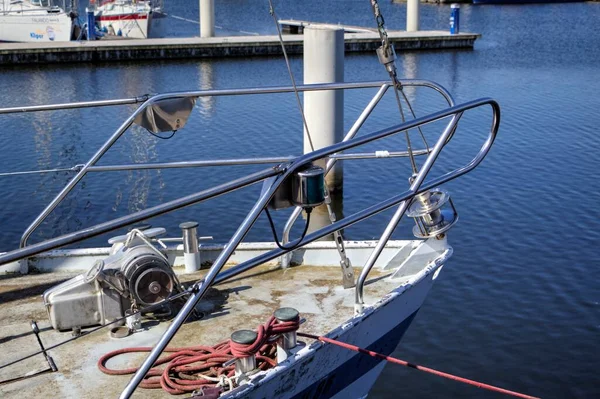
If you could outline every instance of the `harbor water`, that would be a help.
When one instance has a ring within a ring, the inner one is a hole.
[[[497,99],[502,107],[501,129],[490,155],[477,170],[448,185],[461,218],[448,235],[455,252],[394,355],[408,361],[543,398],[600,398],[600,264],[597,253],[600,244],[600,134],[600,2],[509,6],[461,6],[461,30],[482,33],[473,50],[399,53],[397,63],[400,77],[430,79],[446,86],[459,103],[485,96]],[[216,89],[290,84],[285,62],[279,57],[96,64],[68,64],[4,67],[0,69],[0,107],[128,97],[149,93],[196,89]],[[136,126],[99,162],[103,165],[259,156],[297,155],[302,151],[302,125],[293,94],[287,95],[199,99],[186,127],[167,140],[157,139]],[[32,237],[32,242],[66,233],[198,191],[249,172],[247,167],[96,173],[89,175]],[[133,106],[0,116],[0,173],[70,167],[84,163],[134,109]],[[0,177],[0,252],[17,248],[22,232],[74,173],[62,172]],[[410,166],[406,160],[357,160],[345,164],[344,214],[350,214],[406,189]],[[189,219],[200,222],[200,235],[212,235],[217,243],[227,241],[256,199],[261,187],[254,187],[150,221],[153,226],[164,226],[179,235],[178,224]],[[493,398],[494,394],[416,371],[388,364],[369,398],[424,397]],[[278,17],[367,26],[374,26],[369,1],[275,1]],[[238,34],[240,30],[265,34],[276,33],[266,1],[216,1],[217,35]],[[489,111],[464,115],[462,126],[431,174],[439,174],[473,158],[489,128]],[[156,21],[155,36],[184,37],[198,34],[198,25],[182,19],[197,19],[197,3],[172,0],[165,5],[170,16]],[[345,81],[384,80],[388,77],[374,54],[351,54],[345,58]],[[360,134],[399,123],[400,117],[391,94],[384,99]],[[449,29],[450,5],[421,4],[421,29]],[[390,211],[344,231],[347,239],[373,239],[383,233]],[[374,89],[345,93],[345,128],[349,128],[374,93]],[[444,103],[431,92],[405,89],[420,116],[440,109]],[[388,29],[404,29],[405,4],[380,2]],[[400,136],[360,149],[400,151],[407,147]],[[272,240],[267,220],[261,218],[246,241]],[[405,220],[395,233],[395,238],[410,238],[411,220]],[[291,66],[298,81],[302,81],[302,57],[292,57]],[[428,126],[424,132],[431,143],[439,133],[439,125]],[[91,241],[86,245],[103,245],[108,235]],[[276,223],[282,228],[286,215],[275,214]]]

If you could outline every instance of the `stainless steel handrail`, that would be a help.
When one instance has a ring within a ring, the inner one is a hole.
[[[125,105],[140,103],[146,101],[151,95],[144,95],[136,97],[119,99],[78,102],[42,105],[14,107],[0,108],[0,114],[24,113],[31,112],[50,111],[71,109],[88,108]]]
[[[144,102],[158,95],[154,95],[146,94],[144,95],[135,97],[118,99],[75,102],[45,105],[41,105],[10,107],[0,108],[0,114],[5,114],[29,112],[49,111],[106,106],[124,105]],[[177,95],[171,98],[227,96],[240,95],[265,94],[277,94],[293,92],[294,88],[290,86],[270,86],[272,87],[207,90],[164,93],[159,96],[166,96]],[[368,82],[357,82],[322,84],[313,84],[296,86],[299,91],[310,91],[329,90],[373,88],[386,86],[386,91],[391,85],[389,81],[370,81]],[[401,83],[406,86],[413,86],[417,85],[431,88],[446,97],[451,97],[449,93],[446,89],[434,82],[425,80],[411,79],[401,80]]]
[[[356,284],[355,293],[355,310],[358,312],[362,311],[364,304],[364,287],[367,277],[390,237],[408,208],[411,199],[417,194],[432,188],[430,183],[425,189],[421,188],[423,182],[440,153],[449,140],[453,137],[458,122],[462,116],[463,112],[459,112],[454,115],[439,138],[420,171],[414,179],[409,190],[413,194],[410,198],[403,200],[385,229],[363,268]],[[495,102],[489,102],[493,110],[492,128],[486,141],[485,141],[477,155],[470,163],[447,174],[456,174],[457,177],[471,170],[479,164],[488,153],[496,137],[500,121],[500,110],[499,105]],[[446,181],[439,181],[435,185],[441,184]]]
[[[299,156],[282,156],[280,157],[242,158],[186,161],[154,163],[138,163],[132,164],[110,165],[92,166],[88,168],[88,172],[107,172],[157,169],[187,168],[202,167],[227,166],[254,165],[263,164],[276,164],[290,162]],[[386,158],[395,158],[410,157],[409,151],[386,151],[384,155],[376,151],[367,153],[333,154],[328,158],[338,160]],[[80,164],[69,168],[61,168],[27,171],[5,172],[0,172],[0,177],[50,173],[78,172],[84,165]],[[419,156],[429,154],[428,150],[420,149],[411,151],[414,156]]]
[[[417,194],[453,179],[475,168],[487,154],[497,134],[500,117],[499,105],[493,99],[480,99],[412,120],[396,126],[362,136],[306,154],[288,164],[258,172],[240,179],[130,215],[5,254],[0,256],[0,265],[73,243],[161,214],[212,198],[266,179],[268,183],[257,202],[224,248],[203,280],[194,284],[190,290],[191,295],[171,324],[121,394],[122,398],[129,398],[149,369],[186,319],[209,287],[214,283],[238,274],[266,261],[273,259],[289,251],[280,249],[270,251],[223,273],[221,269],[246,235],[283,181],[293,173],[315,161],[340,152],[448,117],[452,117],[450,124],[440,137],[421,172],[421,184],[413,186],[406,192],[381,202],[307,235],[300,241],[299,246],[305,245],[317,239],[354,224],[412,198]],[[452,135],[460,115],[467,110],[486,105],[491,105],[493,113],[492,125],[488,139],[473,160],[464,166],[430,181],[422,182],[441,149]],[[384,246],[389,237],[384,239]]]
[[[365,108],[341,142],[347,141],[353,138],[364,124],[387,90],[391,85],[383,85]],[[455,105],[452,95],[442,86],[436,83],[427,81],[426,83],[415,81],[411,83],[403,84],[404,86],[423,87],[430,88],[440,93],[450,107]],[[284,245],[288,243],[291,230],[295,222],[302,212],[302,207],[296,207],[286,222],[282,236],[282,242]],[[337,159],[332,157],[327,161],[325,173],[329,173],[336,163]],[[291,253],[284,256],[282,263],[285,267],[290,263]],[[413,151],[413,155],[421,155],[421,151]]]
[[[20,260],[67,245],[71,244],[136,223],[191,205],[196,204],[259,182],[267,178],[281,173],[283,169],[280,166],[266,169],[223,184],[140,211],[78,231],[70,233],[0,255],[0,266],[7,263]]]
[[[139,384],[208,289],[216,280],[224,265],[248,232],[271,199],[277,189],[289,175],[312,162],[338,152],[361,145],[450,116],[452,120],[448,127],[440,137],[420,173],[424,179],[440,151],[454,132],[453,128],[464,111],[484,105],[491,105],[493,113],[492,125],[488,138],[474,159],[466,165],[450,172],[424,185],[413,186],[407,193],[383,202],[318,230],[304,237],[298,245],[302,246],[319,238],[349,226],[402,202],[406,202],[421,192],[453,179],[475,168],[487,154],[497,134],[500,118],[500,110],[498,105],[493,99],[480,99],[447,109],[394,127],[320,149],[300,157],[294,162],[279,176],[270,178],[270,185],[262,193],[259,199],[210,268],[205,278],[191,287],[192,294],[127,385],[120,396],[121,399],[129,398]],[[234,272],[229,271],[228,278],[290,251],[278,248],[239,265]]]
[[[311,91],[357,89],[380,87],[380,92],[384,92],[390,86],[389,82],[383,81],[376,82],[341,83],[323,84],[315,84],[292,87],[275,87],[190,91],[159,94],[148,97],[113,134],[80,169],[77,173],[42,211],[27,228],[20,239],[20,248],[27,247],[27,242],[31,235],[56,208],[89,171],[124,133],[133,123],[134,119],[148,107],[153,104],[162,100],[180,98],[266,94],[287,93],[297,91]],[[130,104],[144,100],[146,96],[125,99],[67,103],[62,104],[4,108],[0,110],[0,114],[43,111],[101,106]],[[451,98],[450,94],[442,87],[433,82],[422,80],[404,80],[400,83],[405,86],[420,86],[429,87],[438,92],[447,98]]]
[[[134,164],[94,166],[89,168],[89,172],[100,172],[123,171],[138,170],[200,167],[231,166],[265,164],[273,164],[291,162],[299,156],[283,156],[280,157],[246,158],[186,161],[159,163],[146,163]],[[390,151],[387,155],[381,156],[375,152],[367,153],[333,154],[329,156],[329,159],[339,160],[362,159],[385,158],[405,158],[410,156],[409,151]],[[427,155],[430,151],[422,149],[417,150],[413,150],[413,155],[418,156]]]
[[[445,110],[409,121],[397,126],[362,136],[321,149],[299,157],[288,166],[282,165],[249,175],[209,189],[119,218],[23,248],[0,255],[0,266],[10,262],[19,260],[105,233],[156,216],[218,196],[258,182],[272,176],[279,175],[283,178],[299,168],[319,159],[407,130],[436,121],[467,109],[486,104],[491,104],[499,109],[494,101],[490,99],[481,99],[458,106],[451,107]],[[279,179],[278,183],[272,191],[276,189],[281,182]]]

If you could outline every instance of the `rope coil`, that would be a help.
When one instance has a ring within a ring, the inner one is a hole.
[[[200,346],[168,348],[163,351],[170,354],[157,360],[141,382],[140,387],[147,389],[157,389],[161,388],[172,395],[176,395],[209,389],[219,388],[219,392],[234,388],[235,366],[223,366],[223,364],[233,359],[256,355],[257,366],[258,370],[266,370],[275,366],[277,349],[275,343],[280,334],[295,331],[299,328],[299,320],[281,322],[272,316],[265,323],[257,327],[257,338],[253,343],[246,345],[237,343],[227,340],[212,346],[198,345]],[[108,375],[123,375],[134,374],[138,368],[114,369],[107,367],[107,362],[114,357],[129,353],[142,353],[151,351],[153,347],[132,347],[112,351],[102,356],[99,360],[97,365],[100,371]]]
[[[235,383],[235,369],[233,365],[226,366],[222,364],[232,360],[256,355],[257,371],[268,369],[275,366],[277,349],[274,343],[282,334],[298,330],[300,323],[299,317],[290,321],[282,322],[271,316],[266,323],[257,327],[257,338],[251,344],[241,344],[228,340],[212,346],[200,346],[164,349],[171,354],[157,360],[140,384],[140,388],[155,389],[161,388],[172,395],[195,393],[204,397],[216,398],[226,389],[233,390]],[[525,399],[540,399],[532,396],[446,373],[358,347],[353,345],[322,336],[298,332],[298,335],[378,358],[396,364],[426,372],[483,389]],[[153,347],[134,347],[112,351],[101,357],[98,362],[98,368],[104,373],[110,375],[123,375],[136,373],[137,368],[111,369],[105,366],[108,360],[119,355],[129,353],[150,352]],[[157,366],[167,365],[162,369]]]

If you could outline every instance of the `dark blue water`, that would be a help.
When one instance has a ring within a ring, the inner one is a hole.
[[[402,77],[433,79],[448,88],[459,102],[486,96],[496,98],[502,106],[502,128],[491,154],[476,171],[449,185],[462,219],[449,235],[456,252],[395,354],[407,360],[492,384],[548,398],[600,397],[598,370],[600,366],[600,274],[597,250],[600,239],[599,137],[600,115],[600,3],[522,6],[462,6],[462,29],[482,33],[473,51],[412,52],[399,54],[398,67]],[[202,88],[223,88],[289,84],[283,59],[267,58],[110,64],[25,66],[3,68],[0,72],[1,106],[123,97],[146,93]],[[138,127],[131,130],[106,156],[100,164],[299,154],[302,150],[301,125],[293,96],[281,95],[275,98],[222,98],[199,101],[187,126],[168,141],[154,139]],[[182,196],[249,172],[243,168],[119,172],[90,175],[33,237],[34,242]],[[71,166],[85,161],[132,111],[131,107],[1,117],[1,172]],[[70,173],[0,178],[1,219],[0,250],[15,249],[22,231],[69,179]],[[405,189],[409,167],[405,161],[357,161],[345,165],[344,213],[348,214]],[[202,234],[212,234],[219,243],[227,240],[251,206],[260,188],[255,187],[151,221],[175,232],[178,223],[189,218],[202,222]],[[387,366],[371,395],[377,398],[416,397],[493,397],[497,395],[396,366]],[[365,1],[275,2],[279,17],[372,26],[369,2]],[[229,34],[239,30],[275,33],[266,2],[217,1],[217,34]],[[473,157],[489,125],[489,112],[464,116],[463,125],[437,167],[438,174]],[[386,74],[373,54],[346,56],[346,81],[386,79]],[[399,121],[392,97],[386,98],[365,127],[365,133]],[[446,30],[449,6],[422,5],[422,28]],[[346,230],[347,238],[368,239],[379,236],[390,213]],[[372,90],[346,94],[345,122],[348,127],[373,94]],[[165,36],[195,35],[198,25],[166,18],[154,33]],[[443,102],[426,91],[408,92],[421,114],[439,109]],[[381,2],[389,28],[403,28],[405,5]],[[168,2],[168,13],[193,19],[197,12],[197,1],[188,6],[183,0]],[[253,229],[247,240],[270,239],[265,219]],[[400,136],[367,148],[404,150]],[[399,238],[409,238],[410,221],[404,221],[395,235]],[[291,59],[298,81],[302,78],[301,58]],[[439,132],[431,127],[426,133],[431,142]],[[91,242],[99,245],[106,236]]]

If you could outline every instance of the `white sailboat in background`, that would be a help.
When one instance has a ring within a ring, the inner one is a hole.
[[[111,35],[121,36],[131,38],[145,38],[149,37],[152,18],[154,13],[154,2],[148,1],[122,0],[109,0],[101,3],[95,10],[95,15],[98,27],[103,31]],[[162,0],[160,3],[160,9],[162,9]],[[89,5],[93,5],[92,1]]]
[[[73,22],[71,13],[66,11],[65,0],[0,0],[0,42],[37,42],[60,41],[69,41],[72,36]]]

